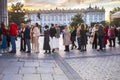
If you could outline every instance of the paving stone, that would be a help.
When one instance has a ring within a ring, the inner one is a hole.
[[[64,74],[62,70],[59,68],[54,68],[55,75],[56,74]]]
[[[9,66],[10,67],[23,67],[24,62],[11,62]]]
[[[2,73],[5,68],[1,67],[3,68],[0,68],[0,75]]]
[[[3,75],[0,74],[0,80],[2,80],[3,76]]]
[[[54,80],[68,80],[68,78],[64,75],[55,74],[54,76],[53,74]]]
[[[53,75],[51,74],[41,74],[41,76],[42,80],[54,80],[56,79],[53,79]]]
[[[1,61],[0,64],[0,69],[2,67],[3,68],[7,67],[11,64],[7,61]]]
[[[42,62],[44,63],[40,63],[40,67],[56,67],[56,64],[52,62]]]
[[[37,73],[46,74],[48,73],[49,74],[55,73],[54,72],[53,68],[45,67],[38,67],[37,69]]]
[[[119,74],[120,76],[120,67],[119,69],[120,65],[120,56],[108,56],[108,57],[92,58],[75,59],[72,59],[66,60],[77,73],[81,76],[83,80],[118,80],[120,79]]]
[[[17,74],[19,71],[19,67],[8,67],[4,69],[2,73],[3,74]]]
[[[24,75],[22,80],[41,80],[40,75],[41,74],[24,74]]]
[[[11,75],[10,73],[9,75],[8,74],[4,75],[4,76],[2,80],[22,80],[22,75],[18,75],[14,74]]]
[[[39,67],[39,62],[25,62],[24,67]]]
[[[35,74],[37,72],[35,67],[21,67],[19,73],[22,74]]]

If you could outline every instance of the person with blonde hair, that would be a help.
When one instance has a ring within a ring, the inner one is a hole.
[[[65,50],[63,50],[69,52],[69,46],[71,43],[71,39],[70,41],[71,35],[69,29],[66,25],[63,31],[63,45],[65,46]]]
[[[24,35],[25,28],[25,24],[23,23],[21,23],[21,30],[19,31],[20,39],[20,51],[26,51],[26,45]]]
[[[97,25],[96,23],[92,29],[92,32],[90,36],[90,42],[92,43],[92,47],[93,49],[97,49],[97,43],[98,45],[97,40],[98,42],[97,38],[98,34],[97,36],[98,27],[98,23]]]

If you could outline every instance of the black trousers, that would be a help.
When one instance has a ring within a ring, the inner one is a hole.
[[[115,38],[109,38],[110,47],[113,47],[111,46],[115,47]]]
[[[25,39],[21,38],[20,49],[20,51],[26,51],[26,44]]]
[[[101,51],[104,46],[104,39],[103,41],[104,37],[102,36],[97,37],[99,38],[99,43],[97,44],[99,44]]]
[[[92,47],[93,49],[97,49],[97,44],[98,46],[97,39],[95,36],[93,43],[92,42]]]
[[[69,51],[69,45],[65,45],[65,51]]]

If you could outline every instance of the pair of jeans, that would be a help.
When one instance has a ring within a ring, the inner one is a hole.
[[[7,47],[7,38],[5,34],[4,36],[3,34],[2,39],[1,49],[6,49]]]
[[[25,39],[26,44],[29,52],[30,51],[31,51],[30,39]]]
[[[16,39],[16,36],[10,36],[12,48],[12,51],[16,51],[16,41],[15,43]]]

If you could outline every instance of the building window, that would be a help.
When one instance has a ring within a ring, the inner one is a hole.
[[[46,21],[46,16],[44,16],[44,21]]]

